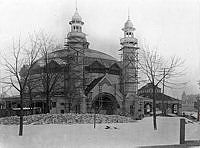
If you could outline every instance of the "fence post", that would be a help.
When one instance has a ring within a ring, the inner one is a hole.
[[[185,119],[180,119],[180,144],[184,144],[185,142]]]

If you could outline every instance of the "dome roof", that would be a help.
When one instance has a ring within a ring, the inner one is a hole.
[[[86,48],[84,54],[85,52],[85,58],[86,56],[85,63],[87,65],[88,65],[95,61],[98,61],[104,65],[104,66],[109,67],[113,64],[116,63],[118,63],[120,67],[120,61],[119,61],[115,58],[107,54],[96,50]],[[66,58],[68,54],[68,51],[65,49],[61,49],[50,53],[49,56],[50,60],[51,59],[60,65],[66,64]],[[42,67],[45,63],[44,62],[44,57],[42,57],[37,61],[37,65],[35,66],[36,69],[38,68],[36,66]]]
[[[86,49],[85,52],[85,56],[88,57],[102,59],[110,60],[115,61],[117,61],[117,59],[105,53],[95,50],[90,49]]]
[[[86,48],[84,54],[85,52],[85,57],[98,59],[102,59],[112,61],[118,61],[117,59],[107,54],[96,50]],[[57,50],[49,54],[49,58],[61,58],[66,57],[68,53],[66,49],[60,49],[62,50]],[[42,57],[41,59],[43,59]]]
[[[128,19],[125,24],[124,27],[125,28],[133,28],[133,24],[131,20],[129,19]]]
[[[72,17],[72,21],[76,21],[74,20],[78,21],[82,21],[82,19],[78,12],[77,8],[73,16]]]

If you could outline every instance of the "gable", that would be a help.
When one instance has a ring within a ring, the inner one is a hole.
[[[105,84],[109,86],[113,86],[112,85],[108,78],[107,79],[107,75],[105,75],[103,76],[95,79],[86,87],[85,91],[85,95],[87,95],[94,87],[98,85],[103,86]]]
[[[104,65],[97,61],[94,61],[93,63],[89,65],[90,68],[95,69],[104,69],[106,67]]]
[[[108,84],[106,85],[111,86],[112,85],[110,81],[105,77],[100,81],[102,82],[99,82],[99,85],[102,86],[105,84]]]
[[[94,61],[93,63],[85,67],[85,70],[89,71],[87,72],[101,73],[106,73],[106,67],[104,65],[97,61]]]
[[[49,68],[51,69],[60,67],[60,66],[56,61],[52,60],[48,63]]]
[[[116,63],[115,63],[110,66],[110,70],[120,70],[120,68],[118,64]]]
[[[90,91],[99,83],[104,76],[94,79],[89,85],[88,84],[85,90],[85,95],[87,96]]]
[[[117,63],[115,63],[111,65],[109,69],[109,73],[112,74],[116,75],[120,75],[121,69]]]

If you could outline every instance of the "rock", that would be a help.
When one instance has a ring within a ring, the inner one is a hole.
[[[69,113],[67,114],[40,114],[34,115],[24,116],[24,124],[26,125],[31,124],[35,125],[46,124],[90,124],[94,123],[94,114],[79,114]],[[96,114],[96,123],[121,123],[134,122],[134,120],[128,117],[126,117],[118,115],[108,115]],[[0,118],[0,124],[10,125],[14,124],[18,125],[19,123],[19,117],[17,116],[11,116],[13,117],[8,117]]]

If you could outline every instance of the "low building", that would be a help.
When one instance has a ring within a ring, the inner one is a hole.
[[[156,105],[156,110],[161,112],[163,108],[163,110],[165,113],[166,114],[172,113],[174,114],[178,114],[180,115],[182,111],[182,107],[181,105],[182,101],[174,98],[165,94],[161,93],[161,88],[157,87],[156,87],[155,91]],[[139,89],[138,91],[138,95],[143,97],[147,99],[145,100],[144,103],[144,114],[148,114],[148,113],[152,112],[152,111],[153,93],[152,85],[153,84],[149,83]],[[146,98],[150,98],[148,99]]]

